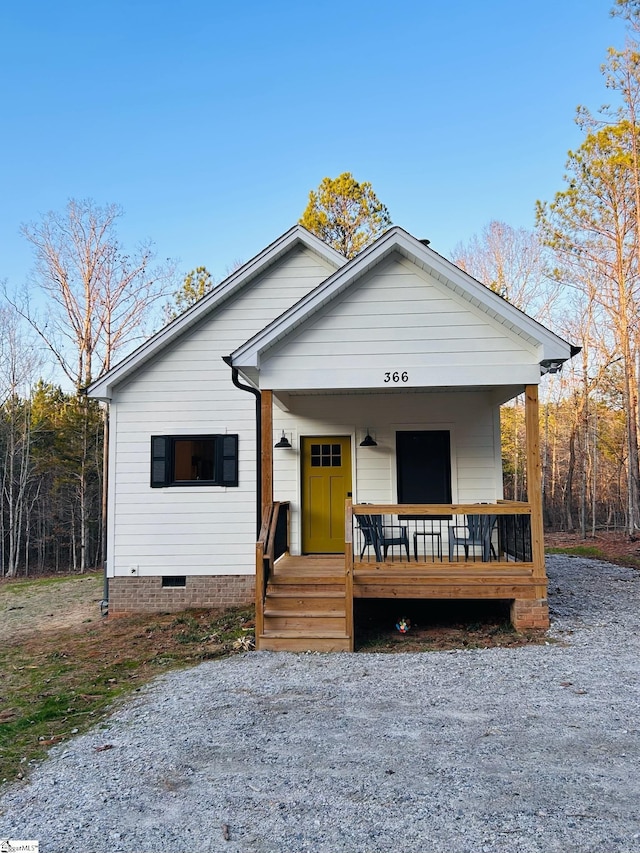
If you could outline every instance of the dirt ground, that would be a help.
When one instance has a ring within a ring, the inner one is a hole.
[[[92,621],[100,620],[100,603],[103,593],[103,578],[101,572],[75,576],[55,576],[40,580],[0,580],[0,642],[31,635],[39,631],[47,631],[73,627]]]
[[[633,539],[621,532],[599,532],[593,537],[589,535],[586,539],[581,538],[577,533],[545,533],[545,543],[547,548],[596,550],[600,552],[600,558],[623,565],[627,565],[636,568],[640,568],[640,537]]]

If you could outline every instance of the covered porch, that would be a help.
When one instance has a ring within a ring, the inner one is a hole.
[[[273,459],[274,435],[270,392],[262,392],[262,466],[263,522],[256,548],[256,647],[277,650],[354,651],[354,600],[358,598],[415,599],[491,599],[511,601],[511,621],[517,630],[548,628],[547,580],[545,571],[538,438],[538,388],[533,384],[525,389],[528,501],[495,500],[486,502],[421,504],[356,502],[349,496],[344,502],[344,553],[332,554],[291,554],[292,502],[273,500]]]

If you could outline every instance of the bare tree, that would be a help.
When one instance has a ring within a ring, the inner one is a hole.
[[[100,206],[90,200],[71,200],[63,213],[50,212],[39,223],[23,226],[22,232],[34,250],[35,264],[31,282],[46,298],[44,317],[27,299],[16,307],[28,321],[54,357],[78,394],[111,367],[114,355],[143,334],[143,325],[153,307],[161,301],[174,286],[174,266],[169,262],[154,268],[154,253],[149,243],[142,244],[134,253],[126,254],[118,239],[115,226],[123,211],[115,205]],[[88,556],[88,483],[92,464],[89,408],[95,404],[82,395],[80,402],[87,412],[82,425],[83,434],[79,500],[80,570],[86,569]],[[104,426],[105,473],[108,442],[108,418],[105,413]]]
[[[132,255],[124,251],[116,235],[116,223],[123,213],[119,207],[112,204],[102,207],[89,200],[71,200],[63,213],[49,212],[40,223],[23,226],[22,232],[33,248],[36,262],[31,282],[46,296],[46,317],[41,318],[28,302],[19,307],[76,388],[80,390],[108,370],[117,351],[142,334],[142,327],[151,309],[173,286],[174,266],[170,263],[154,268],[154,253],[149,243],[142,244]]]
[[[525,229],[516,229],[502,222],[492,220],[482,231],[480,235],[475,235],[466,243],[459,243],[454,247],[452,258],[457,265],[502,296],[514,305],[540,319],[548,319],[558,291],[557,283],[549,279],[545,269],[543,248],[536,233]]]
[[[28,400],[36,372],[40,366],[35,350],[20,329],[20,316],[9,306],[0,308],[0,385],[2,397],[0,401],[0,445],[1,449],[0,468],[0,533],[3,551],[1,565],[2,573],[14,578],[17,573],[20,555],[20,548],[30,508],[33,502],[30,488],[33,484],[31,457],[31,414]]]

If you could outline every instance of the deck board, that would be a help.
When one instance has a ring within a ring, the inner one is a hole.
[[[307,576],[320,579],[325,577],[338,575],[344,580],[345,568],[344,556],[340,554],[334,555],[310,555],[298,556],[285,554],[274,564],[273,577],[278,578],[283,578],[289,575]]]
[[[537,580],[534,575],[532,564],[504,562],[483,563],[479,561],[465,562],[431,561],[402,560],[395,558],[382,562],[355,561],[353,572],[353,594],[355,598],[401,597],[406,598],[483,598],[488,599],[535,598]],[[272,581],[283,589],[290,585],[301,593],[308,584],[309,593],[319,594],[324,584],[328,590],[344,583],[345,571],[343,555],[285,555],[275,564]]]

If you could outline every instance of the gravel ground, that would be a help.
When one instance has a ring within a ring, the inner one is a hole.
[[[41,852],[170,853],[338,853],[478,853],[629,852],[640,851],[640,679],[640,576],[636,571],[592,560],[555,556],[548,558],[553,625],[548,645],[395,655],[251,653],[161,677],[100,728],[55,749],[27,783],[9,790],[0,801],[0,838],[39,839]]]

